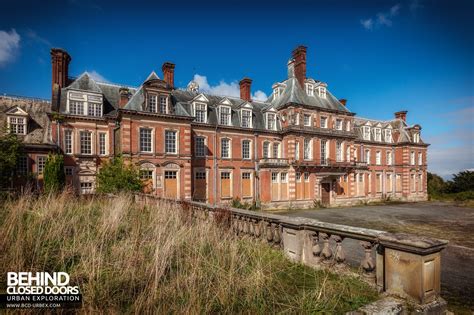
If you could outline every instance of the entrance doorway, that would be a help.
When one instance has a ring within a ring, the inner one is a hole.
[[[175,199],[179,198],[178,197],[178,188],[177,175],[177,171],[165,171],[164,174],[164,178],[165,178],[164,182],[165,194],[164,194],[166,198]]]
[[[321,183],[321,201],[323,205],[329,205],[330,203],[330,192],[331,186],[330,188],[330,183]]]

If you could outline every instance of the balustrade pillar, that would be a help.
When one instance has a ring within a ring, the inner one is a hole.
[[[365,251],[364,257],[361,263],[361,266],[364,271],[364,275],[371,278],[376,276],[374,272],[375,268],[375,264],[372,258],[372,249],[374,245],[374,243],[372,242],[364,241],[359,242],[364,249],[364,253]]]
[[[321,252],[321,256],[325,262],[328,262],[331,258],[333,254],[332,255],[332,251],[330,248],[329,243],[330,235],[326,233],[319,233],[320,238],[322,238],[323,242],[323,248]]]
[[[333,238],[334,239],[336,243],[335,254],[335,259],[337,263],[341,264],[345,262],[345,254],[343,250],[342,243],[344,237],[338,235],[334,235]]]

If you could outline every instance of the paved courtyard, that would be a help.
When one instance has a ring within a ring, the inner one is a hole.
[[[425,202],[421,203],[410,203],[376,206],[369,206],[308,210],[293,210],[281,214],[292,216],[300,216],[327,222],[395,232],[404,232],[449,240],[449,245],[442,253],[442,294],[451,304],[464,305],[474,310],[474,208],[459,207],[449,203]],[[358,245],[354,243],[347,243],[350,248]]]

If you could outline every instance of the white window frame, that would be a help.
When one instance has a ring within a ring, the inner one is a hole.
[[[385,142],[392,143],[392,130],[390,129],[385,129]]]
[[[169,114],[169,96],[164,94],[160,94],[158,98],[159,103],[158,103],[161,115],[162,114]],[[162,102],[163,98],[165,100],[164,105]],[[164,106],[164,112],[162,106]]]
[[[375,141],[380,141],[378,142],[382,141],[382,139],[381,128],[374,128],[374,133]]]
[[[164,132],[164,150],[165,154],[174,154],[172,155],[178,154],[178,146],[179,140],[178,142],[179,136],[179,134],[177,130],[171,129],[165,129]],[[174,144],[173,144],[170,142],[168,142],[167,135],[170,134],[174,134]],[[174,150],[169,150],[168,144],[174,146]]]
[[[206,103],[198,102],[194,102],[193,107],[194,112],[193,114],[195,118],[195,121],[199,123],[207,123],[207,105]],[[203,113],[203,119],[198,119],[198,118],[202,117],[197,115],[198,112],[204,112]],[[200,110],[198,111],[197,109],[198,105],[199,107],[203,106],[204,108],[204,110]]]
[[[252,116],[252,110],[248,109],[241,109],[241,127],[247,128],[251,128],[253,127]],[[244,125],[244,112],[250,113],[249,114],[249,121],[247,126]]]
[[[371,163],[371,151],[370,149],[366,149],[365,152],[365,161],[367,165],[370,165]]]
[[[28,134],[27,133],[27,117],[23,116],[16,116],[12,115],[7,117],[8,127],[9,132],[13,134],[24,135]],[[23,128],[22,132],[19,132],[20,126]],[[21,123],[17,122],[20,118],[23,122]],[[12,123],[12,119],[16,120]],[[12,129],[12,125],[14,126]]]
[[[243,139],[241,145],[242,151],[241,149],[242,159],[245,160],[250,160],[252,157],[252,141],[249,139]],[[245,152],[244,147],[245,149],[244,143],[248,143],[248,152]],[[247,156],[243,153],[248,153],[248,156]]]
[[[281,143],[279,142],[273,142],[272,147],[272,158],[280,158],[281,156]],[[275,148],[277,148],[276,154],[277,153],[275,157]]]
[[[386,164],[388,165],[392,165],[393,161],[392,151],[386,151]]]
[[[232,157],[232,141],[230,138],[226,137],[222,137],[221,139],[220,137],[220,155],[221,159],[231,159]],[[223,147],[224,141],[227,141],[228,145],[227,146],[227,154],[224,154],[224,149],[223,151],[224,145]]]
[[[376,151],[376,159],[375,164],[377,165],[381,165],[381,151]]]
[[[311,124],[312,120],[312,115],[310,114],[303,114],[304,127],[305,126],[309,127],[313,124]]]
[[[98,132],[98,151],[99,155],[104,156],[108,154],[108,144],[107,146],[108,140],[108,136],[107,132]],[[103,136],[103,139],[100,138]],[[102,139],[103,141],[103,143],[102,143]],[[103,144],[103,146],[102,148],[102,144]]]
[[[327,89],[324,87],[320,86],[316,89],[318,89],[318,96],[321,98],[326,99],[327,93]]]
[[[350,121],[346,121],[346,131],[350,132],[351,130],[351,122]]]
[[[350,149],[351,149],[349,145],[346,147],[346,161],[349,162],[351,161],[351,156],[350,152],[351,154]]]
[[[418,152],[418,165],[421,165],[419,166],[423,165],[423,156],[422,152]]]
[[[74,133],[72,129],[65,129],[64,132],[64,136],[63,140],[64,146],[64,152],[66,155],[70,155],[74,154]],[[69,138],[68,136],[69,134]]]
[[[320,153],[321,163],[322,165],[326,165],[328,162],[328,157],[329,153],[328,146],[329,141],[325,139],[321,139],[320,144]]]
[[[296,141],[295,144],[295,159],[297,162],[300,158],[300,145],[299,141]]]
[[[229,126],[231,125],[232,117],[232,110],[230,106],[228,106],[220,105],[218,109],[219,113],[219,124],[222,125]],[[222,118],[223,113],[223,109],[225,109],[229,111],[227,115],[227,121],[225,122],[223,122]]]
[[[326,116],[321,116],[320,119],[320,127],[322,128],[326,128],[324,129],[328,128],[328,117]]]
[[[341,130],[342,132],[343,128],[343,120],[339,118],[336,119],[335,128],[337,130]]]
[[[207,144],[206,146],[207,138],[204,136],[196,136],[195,139],[194,143],[195,147],[195,157],[206,157],[207,153]],[[202,148],[199,148],[198,143],[199,143],[198,139],[202,139]]]
[[[415,165],[415,152],[413,151],[411,151],[410,156],[410,165]]]
[[[370,126],[363,126],[363,139],[365,140],[369,140],[370,142],[371,128]]]
[[[343,160],[343,145],[342,141],[336,141],[336,161],[338,162],[342,162]]]
[[[38,175],[40,175],[44,173],[44,169],[46,164],[47,158],[47,156],[45,155],[38,155],[36,159],[36,170]],[[41,159],[41,163],[40,161]]]
[[[267,159],[270,157],[270,142],[268,141],[264,141],[262,145],[262,158]]]
[[[147,101],[148,112],[157,113],[158,111],[158,94],[148,94]]]
[[[312,147],[313,139],[309,138],[305,138],[303,142],[303,158],[305,161],[309,161],[312,160],[313,156],[313,152]]]
[[[73,115],[77,115],[95,117],[102,117],[104,108],[103,103],[103,97],[102,95],[83,92],[81,91],[69,91],[67,97],[66,112]],[[72,105],[71,107],[71,102],[80,102],[82,107],[80,112],[71,112]],[[93,115],[89,115],[89,106],[94,106]],[[96,109],[99,108],[100,112]]]
[[[306,94],[309,96],[314,96],[314,88],[313,84],[307,83],[305,84],[306,90]]]
[[[414,133],[413,138],[414,143],[419,143],[420,141],[420,135],[417,131],[417,133]]]
[[[277,121],[276,117],[276,113],[266,113],[266,129],[269,130],[276,130]],[[273,126],[270,125],[270,121],[269,117],[272,116],[273,118]]]
[[[93,132],[89,130],[81,130],[78,135],[79,137],[79,149],[80,155],[93,155],[94,153],[94,140],[93,142],[94,136],[94,132]],[[90,138],[90,153],[84,153],[83,150],[82,134],[89,134]]]
[[[154,130],[153,128],[145,127],[139,127],[138,130],[138,148],[139,152],[144,153],[150,153],[154,152]],[[150,132],[150,150],[142,150],[142,137],[141,130],[149,130]]]

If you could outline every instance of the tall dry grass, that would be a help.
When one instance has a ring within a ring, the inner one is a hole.
[[[353,278],[342,277],[289,262],[281,253],[258,241],[237,238],[228,231],[213,224],[198,220],[184,220],[180,209],[170,203],[162,202],[154,206],[142,206],[134,203],[130,196],[122,196],[112,199],[99,198],[77,199],[66,194],[40,197],[26,196],[2,203],[0,209],[0,260],[1,288],[6,288],[5,277],[7,271],[65,271],[70,274],[72,285],[79,285],[83,296],[84,305],[80,312],[179,313],[261,313],[288,312],[292,313],[327,312],[339,313],[356,308],[375,299],[377,294],[365,284]]]

